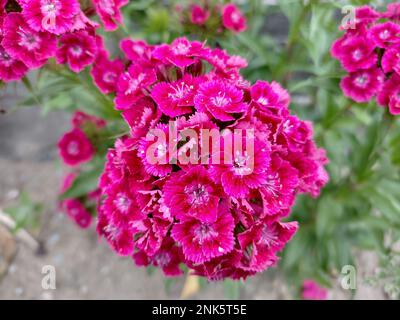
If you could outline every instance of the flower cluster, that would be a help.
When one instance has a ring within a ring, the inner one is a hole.
[[[315,146],[311,123],[299,119],[289,112],[290,96],[277,82],[258,81],[253,85],[241,77],[239,70],[248,64],[242,57],[229,55],[224,50],[208,48],[202,43],[179,38],[170,43],[153,46],[141,41],[126,39],[121,42],[121,48],[130,62],[118,78],[115,87],[115,109],[120,110],[130,129],[130,134],[117,139],[114,148],[108,151],[106,164],[99,183],[102,195],[99,203],[97,231],[119,255],[132,256],[138,266],[159,266],[168,277],[182,274],[181,263],[197,274],[214,281],[228,277],[235,279],[245,278],[276,264],[277,254],[291,238],[298,228],[297,222],[282,222],[289,214],[297,193],[308,193],[315,197],[329,178],[323,166],[328,162],[324,150]],[[233,141],[237,130],[246,133],[246,148],[240,152],[222,141]],[[230,155],[233,161],[221,163],[211,161],[216,154]],[[217,141],[205,136],[205,130],[222,133]],[[148,155],[171,160],[159,163]],[[160,133],[166,138],[154,140],[154,132]],[[201,139],[187,137],[182,132],[190,132]],[[175,136],[171,128],[172,122],[180,134]],[[172,141],[178,150],[172,150],[168,141]],[[184,156],[189,156],[190,162],[180,161]],[[214,152],[216,144],[222,147]],[[206,148],[211,139],[211,148]]]
[[[71,122],[73,128],[62,136],[58,144],[59,153],[61,158],[66,165],[73,168],[73,171],[69,172],[63,179],[60,192],[62,194],[70,189],[80,172],[80,165],[92,160],[96,151],[96,147],[92,141],[96,141],[96,136],[106,125],[105,121],[96,117],[84,113],[80,111],[76,111],[73,116]],[[82,228],[86,228],[90,226],[92,220],[92,216],[95,212],[100,190],[96,189],[81,197],[77,198],[68,198],[60,201],[60,209],[66,213],[68,217],[72,219],[76,224]]]
[[[95,22],[91,21],[84,12],[96,11],[100,17],[106,30],[115,30],[118,23],[122,23],[120,7],[127,3],[127,0],[93,0],[91,6],[82,9],[78,0],[22,0],[14,1],[0,0],[0,80],[7,82],[20,79],[30,70],[42,67],[49,59],[54,57],[59,64],[67,64],[75,72],[79,72],[87,66],[92,64],[103,50],[99,44],[100,40],[96,35],[96,29],[99,25]],[[10,5],[5,9],[9,1]]]
[[[210,26],[210,29],[214,30],[220,33],[227,30],[237,33],[245,31],[247,27],[247,22],[245,17],[238,7],[234,3],[229,3],[224,5],[220,4],[214,4],[207,2],[203,5],[196,3],[190,4],[188,10],[184,10],[178,7],[179,11],[183,11],[182,20],[182,24],[194,25],[203,28]]]
[[[367,102],[376,97],[379,104],[384,107],[388,107],[391,114],[395,115],[400,114],[400,4],[394,3],[388,5],[386,12],[381,13],[374,10],[367,5],[356,9],[356,19],[352,27],[347,28],[344,35],[333,43],[331,50],[332,55],[340,61],[343,67],[349,74],[343,78],[340,85],[345,95],[360,103]]]

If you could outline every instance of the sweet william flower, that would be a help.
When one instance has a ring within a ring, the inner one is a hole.
[[[15,80],[19,80],[26,74],[29,69],[22,61],[12,58],[6,51],[0,43],[0,80],[7,82]]]
[[[241,32],[245,31],[247,27],[246,22],[246,20],[242,13],[237,7],[237,6],[231,3],[225,5],[222,10],[222,19],[224,27],[232,31],[237,32]]]
[[[184,219],[179,223],[175,224],[171,232],[172,238],[182,244],[182,249],[186,259],[195,263],[203,263],[217,257],[229,252],[233,249],[234,243],[233,230],[234,226],[234,222],[232,218],[224,204],[220,204],[218,212],[218,216],[216,221],[212,223],[206,223],[189,217]]]
[[[109,60],[108,55],[103,52],[99,53],[96,59],[91,70],[91,74],[95,83],[103,94],[109,94],[115,92],[117,88],[117,82],[125,67],[123,62],[119,59]]]
[[[341,80],[340,85],[343,91],[346,96],[351,98],[355,101],[360,103],[369,101],[372,98],[381,90],[383,82],[383,72],[376,68],[365,70],[360,70],[356,72],[350,74]]]
[[[78,0],[19,0],[22,8],[22,14],[31,28],[36,31],[45,31],[59,35],[63,34],[69,31],[73,25],[74,18],[80,11],[80,6]]]
[[[258,81],[253,86],[241,76],[239,70],[247,65],[246,59],[236,56],[231,56],[224,50],[206,48],[205,44],[180,38],[169,44],[150,46],[143,42],[124,39],[120,46],[131,63],[116,83],[117,93],[115,108],[121,112],[131,131],[116,141],[114,148],[108,151],[106,164],[99,183],[100,191],[98,232],[119,255],[131,255],[138,266],[158,266],[168,277],[183,274],[179,266],[183,264],[196,274],[211,280],[220,280],[225,278],[244,279],[275,265],[278,261],[277,252],[283,248],[297,229],[296,222],[282,223],[281,219],[289,215],[297,194],[306,192],[316,197],[329,178],[324,168],[327,161],[324,151],[315,146],[311,124],[300,120],[289,112],[290,96],[277,82]],[[235,129],[242,133],[242,149],[233,149]],[[177,155],[189,155],[196,147],[200,153],[196,153],[189,159],[203,162],[188,164]],[[206,140],[182,139],[188,129]],[[203,129],[221,133],[219,137],[206,137]],[[168,125],[173,120],[178,136],[172,136]],[[210,149],[218,142],[220,146],[219,150]],[[211,148],[205,147],[208,140]],[[178,153],[170,152],[176,148]],[[219,157],[220,162],[213,163]]]
[[[138,64],[132,64],[127,71],[121,74],[118,80],[117,94],[115,99],[116,109],[121,110],[125,110],[130,108],[135,102],[144,97],[143,90],[147,88],[157,80],[156,74],[153,69],[144,68]]]
[[[123,18],[120,10],[122,6],[126,5],[130,0],[92,0],[95,6],[96,11],[100,17],[106,31],[113,31],[117,29],[119,24],[123,24]]]
[[[321,287],[320,285],[313,280],[309,279],[305,280],[304,280],[302,288],[302,298],[306,300],[326,300],[328,295],[328,293],[326,289]]]
[[[185,75],[183,78],[170,83],[164,82],[159,83],[154,86],[151,92],[152,97],[159,107],[162,112],[168,116],[173,117],[179,116],[185,114],[192,113],[192,107],[194,104],[194,98],[199,86],[204,80],[200,78],[193,77],[189,75]]]
[[[394,45],[388,48],[383,55],[382,60],[382,68],[385,73],[396,72],[399,76],[400,74],[400,44],[396,45]]]
[[[152,56],[166,64],[172,64],[179,68],[183,68],[193,64],[197,61],[197,58],[201,56],[205,51],[203,47],[203,44],[197,41],[190,42],[185,38],[177,38],[169,45],[161,45],[154,49]]]
[[[190,16],[191,20],[192,23],[200,26],[204,25],[209,18],[210,16],[210,12],[201,6],[196,4],[195,4],[193,5],[192,5],[190,10],[191,18]]]
[[[200,85],[198,92],[194,99],[194,104],[197,110],[201,112],[208,112],[217,119],[223,121],[228,121],[235,120],[232,114],[244,112],[248,109],[248,105],[243,100],[243,92],[234,86],[222,81],[216,80],[212,80],[204,83]]]
[[[92,222],[92,218],[90,214],[79,200],[75,199],[68,199],[64,200],[62,205],[67,214],[69,218],[75,222],[78,226],[84,229],[88,228]]]
[[[56,53],[56,59],[57,63],[62,64],[68,64],[72,71],[78,73],[82,71],[87,66],[92,64],[95,60],[98,48],[97,49],[97,45],[96,38],[85,31],[79,31],[69,34],[65,34],[61,36],[59,46]]]
[[[164,187],[164,200],[166,204],[177,219],[182,219],[186,217],[193,217],[205,223],[213,223],[217,218],[220,198],[224,196],[222,189],[213,182],[209,173],[201,166],[195,166],[186,172],[182,171],[173,174]]]
[[[389,21],[384,23],[378,24],[372,27],[369,31],[372,40],[378,47],[383,48],[387,48],[393,44],[400,43],[400,25]]]
[[[55,36],[47,32],[37,32],[30,28],[20,13],[9,13],[5,18],[3,24],[4,37],[2,41],[2,44],[6,51],[15,59],[23,61],[26,66],[30,68],[38,68],[44,65],[49,57],[54,56],[57,45]]]
[[[94,154],[94,149],[90,141],[82,130],[78,128],[74,128],[63,136],[58,143],[58,147],[60,155],[63,160],[67,165],[74,166],[91,160]]]

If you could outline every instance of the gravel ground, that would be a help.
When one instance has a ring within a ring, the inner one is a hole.
[[[0,225],[0,299],[179,299],[185,280],[181,278],[175,281],[169,290],[165,289],[164,278],[160,272],[156,271],[150,275],[144,269],[135,267],[131,259],[117,257],[104,242],[98,240],[94,228],[84,231],[77,228],[57,210],[56,198],[62,169],[57,163],[55,144],[60,135],[69,127],[68,115],[61,113],[53,113],[46,117],[42,117],[38,109],[23,109],[4,115],[0,115],[0,209],[15,202],[15,196],[22,191],[27,191],[34,200],[44,202],[46,210],[43,215],[40,229],[34,234],[44,247],[38,252],[19,240]],[[277,270],[271,270],[249,280],[241,290],[241,299],[292,299],[291,293]],[[223,286],[219,283],[207,285],[191,298],[210,299],[224,299]],[[43,277],[42,268],[46,265],[53,265],[56,270],[56,290],[44,290],[41,285]],[[355,298],[366,299],[385,299],[381,289],[360,285]],[[370,254],[363,254],[359,256],[361,269],[359,275],[364,276],[372,273],[376,266],[376,258]],[[329,293],[331,299],[349,299],[349,293],[342,291],[338,286]],[[4,95],[0,99],[0,106],[11,105],[12,101]]]

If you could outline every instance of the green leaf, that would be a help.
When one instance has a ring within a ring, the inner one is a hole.
[[[39,226],[39,221],[40,215],[43,210],[43,204],[32,201],[27,192],[22,192],[20,196],[18,205],[11,207],[5,209],[4,211],[12,217],[16,224],[14,230],[16,231],[22,228],[29,229],[33,229]]]
[[[95,190],[98,186],[98,182],[101,172],[102,168],[96,168],[89,171],[85,171],[80,174],[74,181],[70,188],[60,196],[60,199],[65,200],[65,199],[78,198],[83,196],[90,192]]]
[[[228,299],[232,300],[236,300],[240,299],[240,282],[236,280],[224,280],[223,284],[224,290],[224,296]]]

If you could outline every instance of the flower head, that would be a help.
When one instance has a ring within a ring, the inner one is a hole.
[[[85,67],[93,63],[95,59],[97,51],[97,47],[96,38],[92,36],[86,31],[80,31],[72,33],[63,35],[60,39],[60,43],[56,53],[56,57],[57,63],[62,64],[68,63],[71,70],[77,73],[81,72]]]
[[[245,18],[242,14],[242,13],[234,4],[230,3],[226,5],[225,5],[222,10],[222,19],[224,27],[232,31],[236,32],[240,32],[245,31],[247,27]]]
[[[22,9],[22,14],[31,28],[36,31],[46,31],[58,35],[63,34],[69,31],[73,24],[74,18],[80,11],[80,6],[78,0],[21,0],[20,2]]]
[[[94,149],[90,141],[82,130],[78,128],[75,128],[70,131],[64,134],[58,143],[60,155],[63,160],[67,165],[74,166],[87,161],[91,160],[94,154]]]

